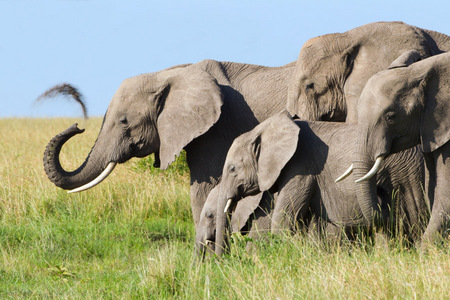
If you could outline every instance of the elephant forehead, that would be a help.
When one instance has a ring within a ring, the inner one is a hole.
[[[228,152],[227,161],[236,160],[236,159],[244,156],[246,151],[246,141],[240,137],[237,137],[231,146]]]
[[[410,89],[409,84],[409,79],[403,75],[403,70],[394,69],[382,71],[376,74],[370,78],[367,84],[367,89],[372,90],[374,94],[380,97],[383,96],[391,98],[398,98],[401,94],[405,94]]]

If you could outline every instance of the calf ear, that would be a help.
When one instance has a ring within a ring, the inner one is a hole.
[[[216,123],[220,116],[223,102],[223,96],[219,86],[214,78],[205,71],[188,66],[171,70],[168,77],[163,79],[166,83],[165,88],[161,90],[161,111],[157,121],[157,125],[160,141],[160,151],[161,169],[166,169],[184,147],[194,139],[204,134]]]
[[[261,191],[265,191],[271,188],[278,178],[282,170],[297,150],[298,137],[300,129],[290,117],[286,111],[282,113],[270,118],[263,123],[267,122],[260,134],[259,145],[255,145],[257,150],[257,174],[259,187]]]
[[[417,61],[421,60],[421,56],[419,52],[416,50],[410,50],[405,52],[392,62],[388,69],[392,69],[397,68],[406,67]]]
[[[245,226],[249,218],[256,210],[260,203],[262,198],[263,192],[261,192],[253,196],[248,196],[244,198],[237,202],[236,208],[232,215],[231,224],[233,233],[238,232]]]

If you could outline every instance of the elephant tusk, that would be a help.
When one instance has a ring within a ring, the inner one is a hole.
[[[115,167],[117,163],[115,162],[110,162],[103,172],[96,178],[92,181],[80,187],[68,191],[68,193],[74,193],[86,190],[91,188],[98,184],[102,181],[112,172]]]
[[[382,162],[384,159],[385,158],[381,156],[377,158],[375,163],[372,168],[366,175],[359,179],[354,182],[359,183],[368,180],[374,176],[378,171],[380,167]]]
[[[344,179],[350,175],[353,171],[353,164],[351,164],[349,168],[339,177],[335,180],[336,183],[343,180]]]
[[[231,197],[229,200],[228,198],[228,200],[225,207],[224,212],[225,213],[227,213],[229,208],[230,208],[232,201]]]

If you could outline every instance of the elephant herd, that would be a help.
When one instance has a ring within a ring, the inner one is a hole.
[[[73,136],[83,132],[75,125],[54,137],[49,143],[44,154],[44,168],[50,180],[58,187],[76,192],[95,186],[109,175],[117,164],[133,158],[155,154],[155,166],[166,169],[181,151],[185,150],[190,173],[190,196],[198,250],[222,254],[227,248],[227,238],[231,230],[258,237],[267,232],[277,233],[302,229],[332,238],[350,237],[361,228],[383,227],[390,222],[401,222],[405,236],[413,242],[431,243],[440,235],[448,234],[450,219],[450,142],[450,52],[450,36],[399,22],[377,22],[358,27],[343,33],[328,34],[311,39],[304,44],[296,61],[280,67],[269,67],[238,63],[206,60],[193,64],[178,65],[161,71],[128,78],[121,84],[110,102],[97,139],[84,163],[76,171],[66,172],[60,164],[59,155],[62,145]]]

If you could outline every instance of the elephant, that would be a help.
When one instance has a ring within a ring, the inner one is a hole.
[[[183,149],[186,151],[187,163],[190,170],[190,191],[191,205],[195,226],[197,226],[202,208],[208,194],[219,182],[227,151],[235,137],[250,130],[263,120],[285,109],[287,96],[287,85],[295,66],[295,62],[279,67],[269,67],[239,63],[204,60],[198,63],[174,66],[157,72],[138,75],[124,80],[113,97],[106,112],[98,137],[84,163],[77,169],[71,172],[65,171],[60,164],[59,157],[62,145],[73,136],[83,132],[75,125],[55,136],[47,145],[44,155],[44,169],[50,180],[58,187],[76,192],[90,188],[99,183],[111,173],[117,163],[122,163],[133,157],[143,157],[155,153],[155,166],[165,169]]]
[[[346,122],[355,123],[357,119],[357,109],[359,97],[367,81],[373,74],[386,68],[399,56],[403,53],[410,50],[417,50],[424,57],[435,55],[450,50],[450,36],[437,32],[423,29],[400,22],[378,22],[366,24],[343,33],[327,34],[310,39],[303,45],[298,57],[297,63],[288,88],[288,101],[287,108],[291,115],[307,120],[314,120]]]
[[[386,68],[400,55],[411,50],[415,50],[423,57],[428,57],[450,50],[450,37],[441,33],[416,27],[400,22],[377,22],[367,24],[342,33],[328,34],[311,39],[304,44],[299,54],[296,66],[288,88],[287,108],[292,116],[297,116],[302,119],[316,121],[333,121],[354,124],[358,122],[358,116],[359,98],[366,83],[373,74]],[[426,203],[422,188],[423,182],[413,184],[414,189],[406,189],[400,193],[401,198],[413,198],[404,200],[407,202]],[[373,207],[364,199],[358,199],[365,217],[369,220],[373,220]],[[404,150],[412,152],[408,155],[415,161],[423,161],[414,159],[412,154],[422,156],[421,152],[416,149]],[[399,186],[408,186],[407,176],[399,179]],[[397,161],[395,153],[389,160]]]
[[[444,234],[449,227],[450,221],[450,189],[449,185],[450,171],[448,160],[450,153],[450,53],[445,53],[426,58],[422,57],[419,51],[409,51],[402,55],[390,65],[388,69],[381,71],[370,78],[361,95],[358,110],[358,121],[359,127],[353,166],[354,177],[361,186],[359,190],[367,206],[373,206],[376,198],[372,191],[371,177],[376,174],[378,165],[390,155],[419,144],[423,151],[427,173],[426,189],[431,207],[431,217],[422,239],[422,245],[430,243],[437,237],[438,233]]]
[[[261,123],[252,130],[236,138],[230,148],[225,161],[220,188],[216,191],[217,203],[215,239],[215,253],[220,256],[226,247],[228,222],[228,214],[241,198],[257,194],[263,191],[269,191],[276,194],[274,207],[271,213],[271,231],[275,234],[285,230],[294,230],[298,221],[307,225],[313,219],[325,220],[324,230],[328,235],[337,237],[343,232],[351,233],[353,229],[361,226],[369,228],[374,224],[366,221],[356,198],[355,183],[350,180],[337,185],[334,180],[341,170],[343,164],[352,162],[353,155],[353,141],[356,141],[357,125],[329,122],[293,120],[286,111],[272,117]],[[403,169],[410,169],[408,176],[412,178],[423,176],[423,164],[414,160],[421,160],[420,156],[412,155],[412,160],[409,152],[404,152],[405,156],[399,156],[397,161],[391,161],[383,166],[383,170],[377,178],[377,204],[380,208],[380,224],[387,224],[390,217],[389,207],[393,207],[391,195],[397,187],[398,177],[404,175]],[[407,203],[403,198],[397,203],[406,228],[411,237],[420,236],[424,228],[422,214],[425,210],[424,203]],[[418,183],[414,179],[411,184]]]

